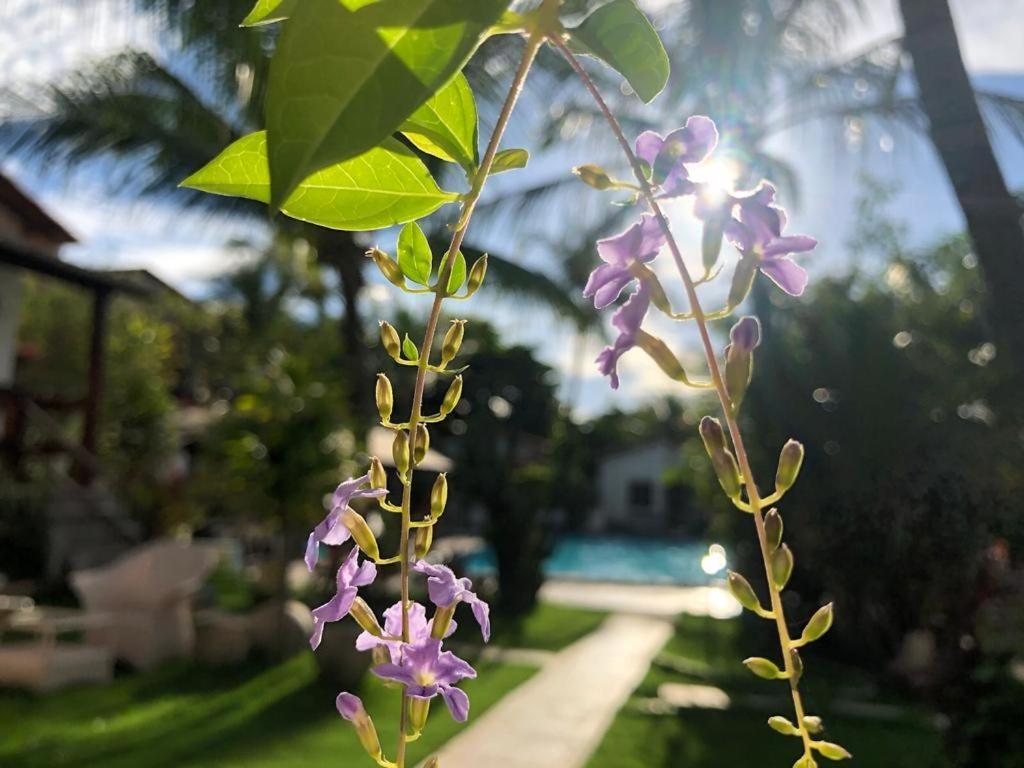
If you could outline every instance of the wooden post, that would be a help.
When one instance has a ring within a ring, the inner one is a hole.
[[[106,343],[110,298],[109,289],[99,288],[94,293],[87,379],[87,390],[84,406],[84,422],[82,446],[89,454],[96,455],[104,385]],[[93,471],[78,461],[75,470],[75,476],[87,485],[92,479]]]

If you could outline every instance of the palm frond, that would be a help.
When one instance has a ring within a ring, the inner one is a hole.
[[[578,289],[566,287],[542,271],[530,269],[521,265],[516,258],[488,251],[488,283],[507,297],[534,303],[573,323],[579,329],[588,330],[599,326],[600,318],[591,306],[575,299],[579,294]],[[464,247],[463,252],[470,261],[482,255],[482,251],[472,247]]]
[[[1010,95],[986,90],[976,90],[976,95],[990,129],[997,125],[1001,125],[1011,132],[1016,140],[1024,145],[1024,98],[1015,97]]]
[[[236,125],[197,95],[190,86],[146,53],[122,52],[76,73],[62,84],[39,86],[33,101],[38,106],[35,115],[22,114],[17,122],[6,130],[18,132],[11,151],[39,169],[73,167],[102,157],[123,163],[125,172],[110,176],[111,193],[156,195],[177,193],[184,204],[224,207],[226,199],[175,190],[180,181],[244,132],[245,126]]]

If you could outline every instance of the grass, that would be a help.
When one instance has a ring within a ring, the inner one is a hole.
[[[497,616],[494,623],[491,643],[496,646],[557,651],[563,649],[595,630],[608,615],[603,612],[550,604],[540,603],[529,615],[519,620],[512,620]]]
[[[0,728],[0,766],[7,768],[89,768],[99,765],[111,768],[301,768],[311,765],[355,764],[364,755],[352,729],[338,718],[333,705],[337,690],[318,681],[313,655],[305,653],[274,666],[252,664],[230,669],[214,669],[176,664],[145,674],[120,677],[111,687],[75,689],[44,697],[0,691],[0,722],[16,727]],[[601,612],[543,604],[527,617],[514,621],[495,616],[492,644],[508,647],[560,650],[597,628],[607,615]],[[479,679],[466,683],[475,718],[535,672],[532,668],[493,663],[477,664]],[[385,750],[390,752],[396,736],[397,693],[368,675],[360,693],[376,722]],[[440,703],[433,708],[430,726],[410,750],[414,763],[439,748],[459,730]],[[468,643],[479,644],[478,629],[467,613],[458,636]]]
[[[318,682],[313,655],[305,653],[270,667],[251,665],[223,671],[175,664],[147,674],[126,677],[105,688],[81,688],[42,698],[22,694],[0,694],[0,762],[6,768],[84,768],[98,766],[117,768],[306,768],[311,765],[349,765],[365,759],[352,729],[338,717],[333,704],[337,691]],[[479,664],[480,679],[466,683],[475,718],[534,673],[532,668],[498,664]],[[368,676],[360,693],[377,724],[385,749],[391,753],[395,737],[398,694]],[[460,729],[441,705],[433,707],[430,726],[410,751],[415,763],[437,749]]]
[[[636,691],[633,700],[620,711],[587,768],[649,768],[656,766],[691,768],[766,766],[788,768],[801,754],[797,740],[775,734],[765,724],[772,713],[790,717],[788,695],[785,687],[772,689],[771,685],[750,676],[738,661],[746,656],[739,621],[713,622],[685,618]],[[813,713],[822,715],[829,730],[822,738],[841,742],[854,754],[855,764],[867,768],[948,768],[942,758],[939,734],[922,723],[921,717],[908,708],[905,717],[897,722],[882,722],[830,713],[827,702],[873,689],[861,673],[815,659],[810,662],[806,694]],[[666,682],[713,684],[725,690],[734,701],[729,710],[685,709],[675,713],[655,713],[643,706],[644,700],[655,697],[659,686]],[[885,704],[903,704],[897,699],[886,697]],[[831,764],[821,759],[819,765]]]

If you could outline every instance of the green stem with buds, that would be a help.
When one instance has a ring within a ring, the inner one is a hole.
[[[470,191],[466,194],[458,224],[446,254],[456,254],[460,250],[476,206],[490,172],[502,138],[522,89],[539,49],[544,43],[544,28],[539,25],[531,33],[480,165],[473,179]],[[421,347],[410,415],[407,424],[407,431],[412,444],[418,425],[423,422],[422,405],[429,360],[441,313],[442,304],[447,295],[446,290],[455,258],[445,258],[440,272]],[[413,456],[407,475],[403,479],[400,549],[402,618],[402,641],[409,642],[409,582],[410,560],[409,555],[410,533],[416,527],[411,518],[412,476],[417,462]],[[409,727],[409,696],[403,687],[400,720],[400,732],[396,758],[397,768],[406,768],[407,745],[410,740]],[[547,0],[545,7],[558,6],[556,0]]]
[[[747,494],[749,509],[753,516],[765,569],[771,601],[771,611],[775,619],[785,667],[785,675],[789,682],[796,716],[796,725],[804,746],[804,760],[813,759],[812,738],[804,721],[805,713],[793,656],[795,649],[786,621],[780,591],[772,575],[770,550],[765,529],[763,511],[764,505],[760,497],[735,413],[734,407],[724,381],[708,328],[707,317],[702,309],[694,280],[684,262],[681,251],[640,163],[621,126],[605,101],[595,83],[566,44],[560,34],[553,34],[549,38],[583,82],[606,119],[631,166],[644,198],[665,236],[672,256],[685,288],[693,318],[697,325],[710,374],[732,440]]]

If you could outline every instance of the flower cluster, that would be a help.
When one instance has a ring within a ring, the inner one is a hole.
[[[440,694],[455,721],[464,722],[469,716],[470,698],[456,686],[463,680],[476,678],[476,672],[466,661],[443,649],[444,640],[456,629],[454,613],[461,602],[469,607],[485,641],[490,637],[489,605],[476,595],[469,580],[458,576],[448,567],[420,560],[411,567],[425,576],[428,596],[434,607],[434,616],[428,620],[426,606],[409,601],[403,628],[403,602],[398,602],[385,611],[382,628],[371,608],[358,595],[359,588],[371,585],[378,574],[375,561],[360,558],[360,546],[355,546],[346,556],[336,573],[336,595],[313,611],[314,627],[310,642],[314,650],[320,645],[326,625],[351,615],[363,629],[356,641],[356,650],[373,653],[375,663],[370,670],[380,679],[403,686],[407,696],[414,701],[410,707],[414,730],[422,729],[426,716],[425,704]],[[359,521],[363,520],[349,505],[354,499],[383,498],[386,490],[372,488],[369,474],[342,482],[334,494],[331,509],[323,521],[310,533],[305,559],[310,571],[317,565],[319,544],[340,545],[354,539],[359,543]],[[358,697],[348,692],[342,692],[336,702],[339,714],[354,725],[364,747],[379,764],[387,766],[372,720]]]
[[[798,638],[791,637],[781,596],[794,569],[794,555],[783,539],[783,518],[775,506],[796,481],[803,461],[804,446],[792,439],[780,451],[773,494],[762,496],[756,486],[737,418],[753,374],[754,353],[761,343],[761,326],[756,317],[742,317],[731,329],[721,365],[709,337],[708,319],[728,317],[746,299],[758,270],[789,295],[800,296],[807,286],[807,274],[791,257],[811,250],[818,244],[809,236],[784,234],[786,214],[775,202],[775,188],[764,182],[750,192],[713,190],[695,179],[690,167],[706,160],[717,146],[718,132],[712,120],[698,115],[664,137],[649,131],[638,137],[631,160],[640,186],[617,182],[596,166],[586,166],[579,178],[598,189],[633,188],[652,210],[619,235],[597,242],[602,263],[593,271],[583,293],[599,310],[613,303],[634,280],[637,286],[611,319],[619,335],[596,359],[601,373],[610,377],[612,388],[619,388],[618,361],[630,348],[641,347],[671,377],[687,385],[715,389],[727,424],[706,415],[700,422],[699,432],[722,490],[735,506],[753,516],[769,583],[770,606],[765,608],[751,584],[737,572],[728,573],[729,590],[744,608],[776,624],[783,656],[781,665],[765,658],[749,658],[743,662],[753,674],[768,680],[787,680],[791,689],[797,722],[776,715],[767,724],[780,734],[801,738],[804,751],[793,768],[817,768],[816,754],[835,761],[851,757],[842,746],[815,738],[822,730],[821,718],[806,715],[798,685],[805,669],[798,649],[821,638],[833,624],[832,604],[824,606],[813,615]],[[665,342],[641,328],[652,304],[673,320],[697,321],[710,374],[708,383],[694,383]],[[703,225],[702,248],[705,278],[693,280],[660,206],[661,199],[693,197],[693,213]],[[723,239],[729,241],[739,253],[726,309],[708,314],[701,309],[697,287],[715,276]],[[691,305],[687,313],[675,313],[651,264],[665,245],[670,248]],[[630,146],[612,117],[608,117],[624,148]]]
[[[722,192],[692,178],[691,167],[708,160],[718,144],[718,132],[713,121],[703,115],[688,118],[685,126],[663,137],[652,131],[643,132],[636,141],[635,152],[647,176],[647,184],[657,199],[693,197],[695,215],[708,227],[715,226],[739,250],[742,266],[759,270],[787,293],[799,297],[807,285],[807,274],[790,256],[812,250],[818,244],[812,237],[783,235],[787,215],[775,202],[775,188],[766,182],[751,192]],[[584,291],[584,297],[593,299],[595,308],[602,309],[616,301],[628,286],[636,282],[635,290],[613,316],[612,323],[618,333],[614,342],[600,353],[597,362],[600,372],[610,377],[612,388],[619,388],[618,362],[622,355],[637,345],[637,339],[655,292],[663,295],[654,273],[647,268],[667,242],[665,231],[655,215],[647,213],[620,234],[598,241],[597,250],[602,263],[592,271]]]

